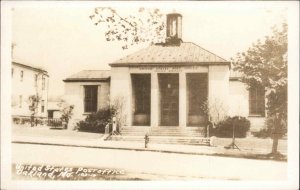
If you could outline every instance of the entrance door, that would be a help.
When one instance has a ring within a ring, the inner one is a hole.
[[[160,94],[161,116],[161,125],[164,126],[178,126],[179,122],[179,74],[160,74],[158,75],[159,79]]]

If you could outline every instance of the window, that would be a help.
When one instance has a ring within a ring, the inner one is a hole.
[[[44,106],[45,108],[44,104],[44,100],[42,100],[41,103],[41,113],[44,113]]]
[[[135,114],[150,114],[150,107],[151,95],[150,97],[151,91],[151,75],[149,74],[133,74],[132,77],[132,81],[134,90],[135,100]]]
[[[53,118],[54,112],[54,110],[48,110],[48,118]]]
[[[98,86],[84,86],[84,112],[96,112],[97,110],[97,96]]]
[[[20,81],[23,81],[24,72],[22,71],[20,71]]]
[[[249,90],[249,111],[250,115],[254,115],[265,116],[265,91],[263,87],[251,87]]]
[[[34,82],[35,87],[37,87],[38,75],[36,74],[35,73]]]
[[[42,81],[42,90],[45,90],[45,78],[43,76]]]
[[[19,108],[22,108],[22,95],[19,95]]]
[[[189,110],[189,115],[203,115],[205,114],[203,109],[201,109],[203,105],[207,99],[208,91],[208,87],[207,74],[197,73],[189,73],[186,75],[187,83],[188,94]]]

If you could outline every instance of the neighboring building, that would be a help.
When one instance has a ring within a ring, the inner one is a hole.
[[[63,101],[61,97],[62,96],[51,96],[49,97],[48,98],[48,104],[47,109],[48,107],[47,111],[48,115],[47,115],[49,119],[57,119],[61,118],[61,108],[60,104],[61,106]]]
[[[29,109],[29,100],[28,102],[30,96],[35,95],[39,96],[41,100],[38,105],[36,117],[47,117],[47,106],[48,84],[48,80],[49,76],[46,70],[15,62],[12,62],[12,68],[11,72],[12,82],[12,117],[28,117],[32,114]]]
[[[55,102],[51,101],[51,103],[49,100],[48,104],[48,108],[47,113],[48,113],[47,117],[50,119],[57,119],[61,118],[61,114],[62,116],[59,105],[60,102]]]
[[[229,83],[230,87],[230,97],[229,101],[230,109],[229,115],[235,115],[247,117],[251,123],[251,131],[258,131],[264,126],[265,122],[266,111],[265,90],[262,88],[257,87],[253,87],[248,89],[246,84],[241,82],[241,74],[231,71],[230,79]]]
[[[73,118],[77,119],[81,119],[85,116],[93,112],[95,112],[101,108],[107,107],[110,103],[109,97],[110,89],[110,71],[100,70],[85,70],[71,76],[64,80],[65,84],[65,94],[63,99],[67,100],[69,104],[74,105]]]
[[[176,13],[167,15],[167,38],[165,43],[155,44],[114,62],[110,64],[112,71],[83,71],[64,80],[65,84],[65,99],[75,104],[76,117],[81,118],[85,115],[96,111],[100,108],[108,105],[120,97],[124,97],[126,120],[125,125],[129,127],[134,126],[147,126],[151,128],[169,126],[184,128],[195,127],[203,127],[208,119],[207,115],[201,107],[208,101],[208,107],[213,107],[219,109],[223,109],[226,115],[232,116],[237,115],[248,117],[252,122],[252,126],[261,127],[263,124],[265,113],[264,90],[251,88],[249,93],[245,84],[239,81],[239,76],[231,71],[231,66],[230,62],[199,46],[191,42],[183,42],[181,38],[181,26],[182,16]],[[211,109],[210,115],[214,114]]]

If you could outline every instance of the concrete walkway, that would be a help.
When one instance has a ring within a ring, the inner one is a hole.
[[[30,128],[17,126],[13,127],[12,139],[12,143],[37,144],[51,145],[62,146],[85,147],[91,148],[114,149],[144,151],[164,152],[171,153],[191,154],[200,155],[222,156],[229,157],[233,157],[255,159],[271,159],[266,156],[270,149],[263,148],[249,148],[240,147],[241,150],[233,149],[226,149],[219,144],[225,140],[227,146],[231,142],[230,139],[216,139],[217,146],[208,146],[190,145],[168,144],[154,144],[150,142],[146,149],[143,142],[112,141],[104,141],[105,137],[103,134],[91,133],[63,130],[52,130],[48,128],[44,127]],[[285,154],[285,156],[276,160],[286,161],[287,159]],[[284,151],[281,153],[286,154]]]

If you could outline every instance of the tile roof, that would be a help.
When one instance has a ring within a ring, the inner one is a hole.
[[[64,80],[65,82],[76,81],[101,81],[106,80],[110,78],[110,70],[85,70],[81,71],[68,77]]]
[[[110,64],[111,66],[125,64],[135,64],[148,63],[146,64],[155,63],[224,63],[229,63],[228,61],[205,49],[191,42],[183,42],[178,46],[167,46],[163,44],[158,44],[152,45],[146,48],[129,55]]]

